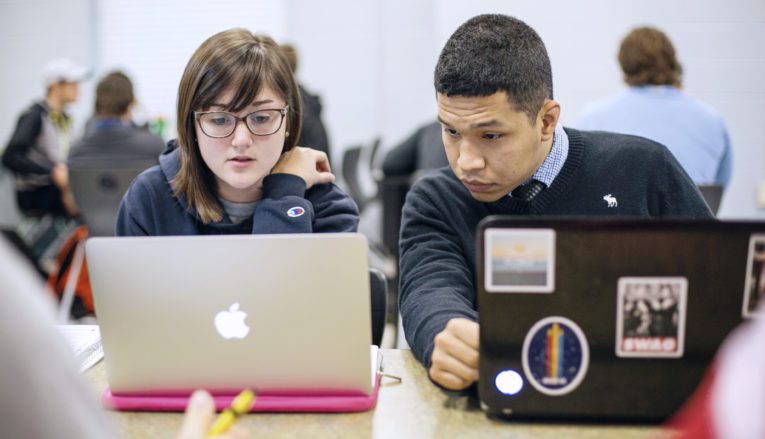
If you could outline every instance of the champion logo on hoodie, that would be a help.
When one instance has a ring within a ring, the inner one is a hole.
[[[300,217],[301,216],[305,213],[305,209],[301,207],[298,206],[290,208],[287,212],[287,215],[292,218]]]

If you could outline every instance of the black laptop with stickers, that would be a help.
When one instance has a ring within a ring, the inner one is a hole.
[[[745,319],[753,317],[758,301],[765,300],[765,223],[664,220],[613,220],[489,217],[480,224],[477,239],[478,307],[480,318],[480,368],[479,395],[482,407],[490,414],[522,419],[609,420],[662,420],[674,413],[696,388],[720,344],[732,329]]]

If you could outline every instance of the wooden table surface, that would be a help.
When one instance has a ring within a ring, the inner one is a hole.
[[[373,438],[511,437],[516,438],[645,438],[668,437],[670,433],[654,425],[608,425],[512,422],[488,418],[477,406],[475,398],[448,396],[429,381],[424,370],[409,350],[382,349],[386,372],[402,377],[402,383],[383,377],[376,408],[368,412],[344,414],[253,414],[242,417],[237,423],[248,428],[254,438],[336,438],[340,437]],[[172,438],[179,429],[182,421],[182,413],[119,412],[111,411],[109,417],[123,438]],[[107,385],[103,360],[86,373],[86,377],[93,386],[93,392],[100,394]]]

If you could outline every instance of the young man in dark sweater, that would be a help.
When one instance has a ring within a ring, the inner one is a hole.
[[[439,56],[434,79],[444,145],[451,169],[445,168],[418,181],[409,193],[403,210],[400,244],[400,308],[407,340],[434,382],[445,388],[461,391],[478,379],[479,328],[476,307],[475,234],[478,221],[491,214],[532,215],[599,215],[652,217],[675,216],[705,218],[713,217],[692,181],[664,146],[643,138],[602,132],[583,132],[559,127],[560,105],[553,99],[551,66],[545,46],[534,30],[515,18],[499,15],[480,15],[466,22],[452,35]]]

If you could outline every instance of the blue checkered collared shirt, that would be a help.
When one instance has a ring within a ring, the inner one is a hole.
[[[523,183],[523,185],[534,179],[544,183],[546,187],[550,187],[553,181],[557,176],[562,168],[567,158],[569,150],[569,142],[568,137],[560,123],[555,128],[552,148],[548,155],[540,167],[536,171],[531,178]]]

